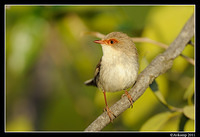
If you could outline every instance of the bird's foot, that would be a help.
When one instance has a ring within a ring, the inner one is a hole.
[[[134,106],[132,105],[134,101],[133,100],[130,94],[125,90],[125,94],[122,95],[122,97],[127,96],[128,99],[131,105],[131,108]]]
[[[107,111],[107,115],[108,115],[110,119],[110,123],[111,121],[113,124],[113,120],[111,115],[113,115],[116,119],[116,116],[108,107],[107,105],[105,109],[104,107],[104,111]]]

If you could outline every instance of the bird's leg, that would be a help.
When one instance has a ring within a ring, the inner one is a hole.
[[[116,116],[114,114],[109,108],[107,104],[106,95],[106,93],[103,89],[104,96],[106,107],[105,109],[104,107],[104,111],[107,111],[107,115],[109,116],[111,122],[113,122],[113,120],[111,116],[111,113],[115,118]]]
[[[133,105],[133,100],[131,96],[127,91],[128,90],[125,90],[125,94],[122,95],[122,97],[126,95],[131,105],[131,109],[133,107],[132,103]]]

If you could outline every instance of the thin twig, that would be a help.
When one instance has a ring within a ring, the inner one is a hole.
[[[144,38],[140,37],[135,37],[131,39],[134,41],[132,42],[146,42],[154,44],[159,46],[165,49],[169,48],[167,47],[169,46],[160,42],[158,42],[149,38],[145,38],[144,36]]]
[[[178,56],[179,56],[185,47],[188,42],[192,37],[194,34],[194,15],[192,15],[190,19],[187,22],[178,36],[170,46],[169,46],[165,52],[157,56],[138,76],[137,81],[134,86],[130,89],[129,93],[135,102],[141,95],[142,95],[155,78],[164,73],[169,69],[171,68],[173,64],[173,60]],[[103,129],[108,123],[109,125],[110,120],[106,112],[104,112],[85,129],[85,131],[99,131]],[[110,109],[115,115],[117,117],[123,112],[130,107],[130,102],[125,96],[118,101],[110,107]],[[112,118],[115,119],[115,117]]]
[[[135,37],[131,39],[134,41],[132,42],[146,42],[157,45],[158,46],[162,48],[167,49],[168,47],[168,45],[162,43],[151,39],[149,38]],[[194,59],[188,57],[182,54],[179,55],[182,56],[185,60],[189,62],[190,64],[195,65],[194,60]]]

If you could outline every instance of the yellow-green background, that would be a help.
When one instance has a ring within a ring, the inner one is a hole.
[[[122,6],[118,5],[114,6],[84,5],[77,6],[67,5],[63,6],[47,5],[22,5],[7,5],[5,8],[5,34],[6,72],[5,77],[6,83],[5,96],[6,102],[5,121],[6,131],[82,131],[97,117],[102,113],[105,106],[103,95],[101,91],[94,87],[88,87],[84,85],[84,81],[93,77],[95,67],[102,55],[101,46],[92,42],[98,38],[88,35],[81,35],[86,31],[96,31],[105,34],[115,31],[122,31],[132,37],[147,37],[152,39],[169,45],[177,36],[188,19],[194,12],[194,5],[189,5],[175,6],[171,5],[155,6]],[[162,104],[156,97],[154,93],[148,88],[146,92],[133,104],[133,108],[128,109],[103,130],[119,131],[194,131],[195,122],[194,117],[194,98],[194,66],[190,64],[181,57],[177,57],[174,61],[173,67],[166,73],[160,76],[156,79],[161,93],[164,97],[168,104],[180,108],[190,107],[184,112],[192,113],[187,116],[180,112],[172,112]],[[150,63],[153,58],[165,50],[153,44],[143,43],[135,43],[139,53],[140,72]],[[109,106],[119,99],[123,93],[122,91],[114,93],[107,93],[107,97]],[[194,47],[188,44],[182,53],[194,59]]]

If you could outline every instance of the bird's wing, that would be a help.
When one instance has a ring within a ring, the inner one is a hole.
[[[99,78],[99,74],[101,65],[102,57],[96,67],[94,77],[95,78],[85,81],[84,84],[90,86],[90,85],[98,87],[97,86],[97,82]]]

